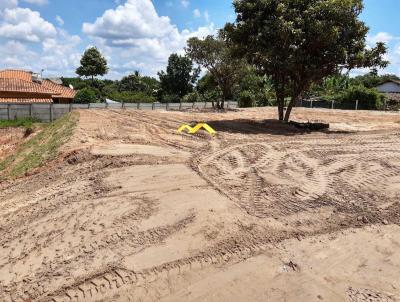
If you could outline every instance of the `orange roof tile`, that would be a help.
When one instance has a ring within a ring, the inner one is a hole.
[[[75,97],[76,93],[76,91],[67,87],[60,85],[55,83],[50,80],[45,80],[42,82],[42,86],[47,89],[49,89],[58,93],[55,97],[60,98],[66,98],[71,99]]]
[[[1,70],[0,73],[0,78],[17,79],[23,80],[25,81],[32,82],[32,72],[29,72],[21,70]]]
[[[26,104],[37,103],[53,103],[53,100],[50,98],[1,98],[0,96],[0,104],[3,103],[23,104],[28,103]]]
[[[6,78],[0,78],[0,92],[19,92],[32,93],[41,94],[58,95],[59,93],[47,88],[43,87],[40,83],[30,82],[18,79]]]

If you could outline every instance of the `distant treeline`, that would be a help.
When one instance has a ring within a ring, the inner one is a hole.
[[[103,102],[107,99],[122,102],[182,102],[210,102],[222,97],[219,87],[211,74],[207,73],[191,83],[184,78],[184,91],[182,95],[182,87],[167,84],[153,77],[143,76],[137,71],[119,80],[70,78],[62,78],[63,84],[67,86],[71,85],[79,91],[75,99],[76,103]],[[354,108],[355,99],[360,102],[360,109],[381,109],[384,102],[384,96],[377,91],[375,87],[389,80],[400,80],[396,75],[377,75],[373,73],[368,74],[352,78],[347,75],[337,75],[328,77],[318,84],[313,85],[310,90],[303,95],[303,99],[316,98],[329,102],[335,101],[335,108]],[[229,99],[239,102],[239,107],[276,106],[274,87],[268,78],[260,76],[250,65],[245,68],[242,68],[236,82],[232,85]],[[195,68],[191,66],[191,72]]]

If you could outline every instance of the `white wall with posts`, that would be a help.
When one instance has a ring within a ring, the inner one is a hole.
[[[31,118],[46,122],[50,122],[55,120],[67,113],[77,109],[84,109],[88,110],[93,109],[121,109],[150,110],[182,110],[195,108],[199,109],[212,108],[212,103],[199,102],[193,103],[130,103],[123,102],[112,104],[101,103],[79,104],[4,104],[0,104],[0,120],[12,120],[22,118]],[[237,103],[231,101],[226,104],[227,109],[237,108]]]

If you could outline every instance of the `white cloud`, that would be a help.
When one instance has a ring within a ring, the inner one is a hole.
[[[123,3],[114,9],[105,11],[94,23],[84,23],[82,29],[88,36],[90,44],[97,46],[109,62],[110,72],[106,77],[113,78],[118,78],[138,68],[144,74],[155,76],[157,72],[165,68],[169,55],[175,53],[184,54],[187,38],[194,36],[202,37],[215,33],[214,25],[210,23],[203,27],[192,30],[181,30],[166,16],[159,16],[151,0],[128,0],[122,1],[114,0],[116,4]],[[55,23],[62,28],[64,20],[59,16],[55,17],[53,24],[41,16],[39,12],[26,8],[19,8],[17,0],[0,0],[0,68],[21,68],[36,71],[45,70],[45,76],[56,75],[73,76],[83,51],[82,39],[78,36],[70,35],[64,29],[56,28]],[[178,5],[182,4],[180,0],[175,0]]]
[[[65,75],[74,75],[76,67],[79,65],[79,61],[81,57],[81,52],[77,46],[81,43],[81,39],[77,36],[71,36],[67,33],[61,30],[55,38],[47,39],[41,44],[42,47],[38,49],[33,49],[21,41],[11,40],[0,46],[0,69],[7,68],[15,68],[28,70],[37,72],[44,68],[48,76],[52,75],[56,76]]]
[[[388,43],[392,41],[395,37],[390,34],[386,32],[380,32],[373,36],[368,35],[367,38],[367,43],[371,46],[375,45],[378,42]]]
[[[7,8],[13,8],[17,6],[18,4],[18,0],[1,0],[0,3],[0,11],[1,11]]]
[[[194,8],[193,13],[194,18],[200,18],[202,15],[201,11],[199,9],[195,9]],[[206,9],[203,14],[204,18],[208,24],[210,22],[210,18],[209,13]]]
[[[3,67],[8,68],[18,68],[31,69],[31,62],[37,60],[38,58],[37,54],[33,51],[29,50],[26,45],[18,41],[11,40],[0,46],[0,58],[1,56],[0,62]]]
[[[389,33],[385,32],[380,32],[373,36],[368,36],[367,41],[368,45],[372,47],[378,42],[382,42],[386,44],[388,51],[386,55],[385,53],[384,59],[390,62],[390,66],[386,69],[380,71],[380,73],[397,73],[399,76],[400,60],[400,46],[399,42],[400,38],[399,36],[395,36]]]
[[[56,30],[54,26],[50,23],[46,21],[41,17],[39,12],[30,10],[29,8],[17,8],[19,7],[11,9],[5,9],[2,15],[2,21],[0,24],[0,37],[18,40],[33,42],[38,42],[42,41],[47,38],[56,36]]]
[[[394,50],[394,52],[395,54],[400,56],[400,45],[397,45]]]
[[[123,5],[119,6],[114,10],[108,10],[92,24],[88,23],[83,23],[83,32],[89,35],[100,37],[106,39],[112,39],[127,40],[133,38],[145,38],[161,37],[169,33],[174,30],[175,26],[171,25],[169,17],[159,17],[154,7],[153,3],[149,0],[129,0]]]
[[[60,26],[63,26],[65,22],[64,21],[58,14],[55,19]]]
[[[204,17],[207,22],[209,22],[210,19],[209,12],[207,11],[204,12]]]
[[[0,0],[0,69],[11,68],[23,69],[38,72],[44,68],[46,76],[57,76],[62,75],[73,76],[80,60],[81,52],[79,48],[81,41],[80,36],[72,36],[62,29],[56,29],[53,24],[43,19],[39,12],[26,8],[22,8],[18,7],[18,1],[12,1]],[[56,16],[56,21],[60,24],[62,19]],[[45,3],[41,1],[36,1],[36,4]]]
[[[201,17],[201,13],[199,9],[194,9],[193,12],[194,17],[197,18]]]
[[[181,5],[186,8],[189,7],[190,3],[188,0],[181,0]]]
[[[170,54],[174,52],[182,53],[188,38],[194,36],[205,36],[214,33],[214,28],[213,23],[193,31],[187,30],[179,31],[176,25],[172,24],[169,17],[159,16],[151,0],[129,0],[123,5],[119,6],[113,10],[108,10],[93,23],[83,23],[83,32],[92,37],[96,45],[110,57],[112,65],[116,72],[122,73],[129,70],[140,69],[144,74],[154,75],[164,67]]]
[[[79,51],[78,52],[77,47],[81,42],[81,38],[76,35],[69,35],[65,30],[59,30],[56,38],[46,39],[42,44],[42,51],[40,61],[42,68],[49,70],[69,70],[74,69],[78,66],[81,55]]]
[[[372,70],[368,68],[357,68],[359,69],[354,69],[350,71],[350,76],[352,77],[361,76],[366,74],[370,72]]]

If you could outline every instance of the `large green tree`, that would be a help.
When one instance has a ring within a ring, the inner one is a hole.
[[[166,72],[162,71],[158,73],[161,85],[162,90],[164,94],[175,95],[180,98],[193,91],[193,87],[197,80],[200,72],[200,70],[194,67],[191,59],[185,56],[180,56],[176,54],[172,54],[169,58],[167,67]]]
[[[80,62],[81,66],[77,68],[76,73],[80,76],[91,77],[93,82],[95,76],[102,76],[107,74],[108,70],[107,61],[96,47],[91,47],[85,51],[82,57]]]
[[[202,40],[196,37],[190,38],[187,43],[186,52],[188,57],[192,59],[194,62],[207,69],[210,74],[212,75],[219,87],[222,93],[222,101],[217,100],[216,104],[218,109],[223,109],[225,101],[231,98],[233,94],[232,91],[235,83],[236,83],[243,65],[243,60],[233,57],[231,51],[224,38],[224,33],[223,29],[216,38],[210,35]]]
[[[279,119],[288,121],[292,108],[304,92],[308,90],[313,83],[320,82],[323,78],[341,71],[364,67],[385,67],[388,63],[381,58],[386,51],[384,43],[379,43],[373,48],[367,49],[365,40],[369,29],[359,18],[363,8],[363,0],[234,0],[234,6],[237,16],[236,23],[226,25],[225,29],[228,33],[229,41],[235,45],[236,54],[245,56],[249,62],[255,65],[260,73],[270,76],[274,85],[278,106]],[[285,96],[290,96],[291,100],[285,112]]]

